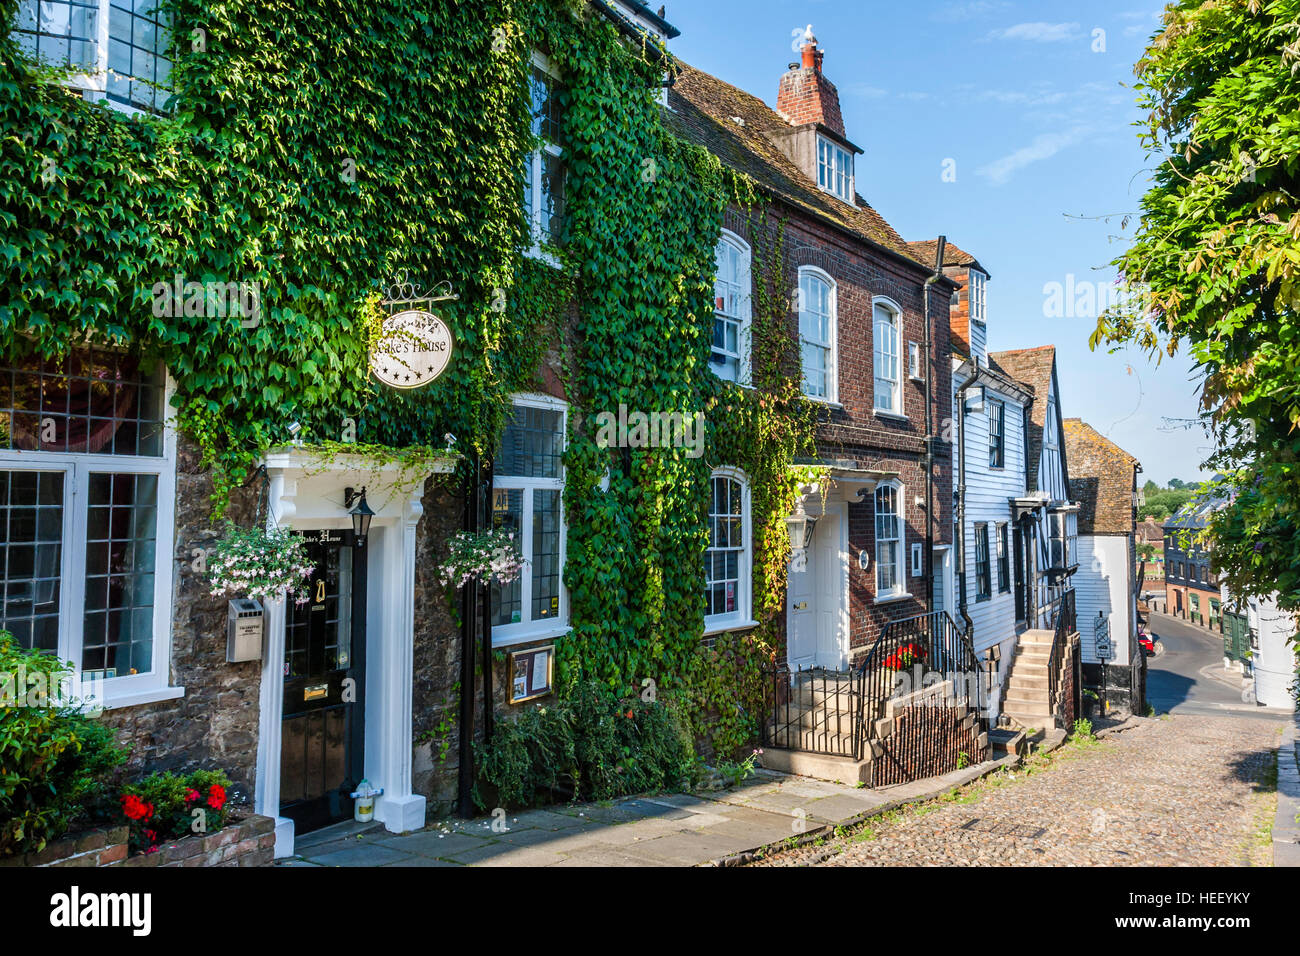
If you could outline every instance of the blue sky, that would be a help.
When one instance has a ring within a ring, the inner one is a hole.
[[[774,104],[780,74],[793,59],[792,33],[811,23],[825,53],[824,72],[839,89],[848,137],[866,150],[857,165],[857,189],[909,241],[942,233],[979,259],[992,275],[988,290],[989,336],[993,350],[1056,344],[1064,414],[1082,418],[1143,462],[1143,480],[1195,479],[1210,448],[1200,429],[1175,429],[1165,420],[1194,418],[1198,405],[1188,357],[1181,353],[1157,367],[1136,350],[1110,354],[1088,350],[1096,314],[1048,314],[1046,284],[1093,283],[1100,292],[1115,280],[1108,263],[1124,248],[1134,224],[1121,225],[1147,188],[1149,163],[1138,140],[1132,67],[1158,23],[1159,0],[1097,0],[1085,4],[1043,0],[919,0],[911,3],[843,0],[678,0],[667,4],[667,19],[683,31],[671,49],[689,62]],[[956,180],[944,182],[946,160]]]

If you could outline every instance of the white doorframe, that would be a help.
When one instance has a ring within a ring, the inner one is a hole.
[[[838,600],[837,616],[836,652],[834,659],[827,659],[816,647],[813,652],[813,665],[835,669],[846,668],[849,658],[850,612],[849,607],[848,522],[848,504],[843,501],[827,500],[824,509],[818,495],[810,495],[805,500],[805,511],[811,517],[822,518],[826,515],[835,515],[838,528],[834,540],[828,540],[824,521],[814,532],[812,545],[807,556],[809,574],[817,574],[822,567],[834,568],[839,581],[836,591]],[[787,665],[791,664],[789,636],[793,629],[793,603],[787,600],[786,630],[787,638]],[[814,585],[811,596],[815,601],[817,590]]]
[[[412,792],[412,681],[413,677],[415,546],[426,475],[402,474],[400,465],[377,466],[357,456],[342,456],[326,463],[312,457],[310,452],[294,449],[269,454],[266,461],[269,483],[269,524],[297,529],[350,528],[352,523],[343,505],[343,488],[367,486],[367,501],[376,512],[366,544],[369,551],[367,604],[364,773],[373,785],[385,789],[375,806],[375,818],[392,832],[403,832],[424,826],[426,798]],[[279,815],[285,609],[283,600],[268,605],[260,700],[259,735],[254,804],[257,812],[276,819],[276,857],[293,855],[294,822]],[[454,459],[437,462],[433,472],[451,472]]]

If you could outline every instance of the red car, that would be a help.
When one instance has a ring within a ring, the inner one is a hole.
[[[1155,653],[1154,646],[1154,639],[1152,635],[1139,631],[1137,638],[1139,644],[1146,655],[1152,655]]]

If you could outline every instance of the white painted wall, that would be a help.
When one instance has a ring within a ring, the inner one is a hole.
[[[1252,662],[1254,675],[1256,700],[1262,706],[1290,709],[1295,708],[1295,700],[1289,689],[1295,678],[1295,662],[1294,651],[1289,640],[1295,630],[1293,615],[1278,608],[1274,597],[1263,601],[1251,599],[1249,614],[1251,627],[1258,633],[1258,649],[1254,651]]]
[[[1024,407],[1011,396],[989,389],[988,399],[1004,402],[1005,443],[1004,468],[994,469],[988,465],[989,425],[987,411],[966,414],[964,442],[968,455],[966,474],[966,533],[964,537],[967,584],[967,609],[974,624],[974,645],[978,653],[1015,635],[1014,560],[1010,552],[1012,541],[1010,499],[1024,495]],[[985,601],[976,601],[975,526],[981,523],[990,524],[990,565],[992,597]],[[997,569],[997,526],[1000,522],[1008,525],[1008,591],[999,592]],[[958,473],[960,448],[954,452],[954,481]],[[954,373],[954,392],[967,379]],[[954,617],[959,602],[953,597]],[[958,412],[954,398],[954,415]]]
[[[1109,663],[1126,666],[1132,662],[1130,635],[1135,622],[1132,589],[1132,568],[1129,562],[1129,537],[1125,535],[1079,535],[1079,567],[1073,578],[1076,595],[1076,610],[1083,660],[1087,663],[1099,663],[1095,650],[1095,627],[1099,613],[1110,619],[1111,644],[1114,654]]]

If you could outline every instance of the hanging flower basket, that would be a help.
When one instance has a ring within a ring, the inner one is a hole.
[[[449,539],[449,556],[439,568],[440,579],[444,586],[461,587],[471,581],[486,583],[493,579],[502,584],[508,584],[519,578],[525,562],[515,546],[514,533],[501,529],[494,529],[486,532],[460,532]]]
[[[208,575],[211,592],[214,596],[241,596],[260,601],[276,600],[288,594],[299,604],[306,603],[309,597],[307,583],[315,570],[301,537],[286,528],[276,528],[269,531],[260,528],[244,529],[231,525],[217,542],[208,561]]]

